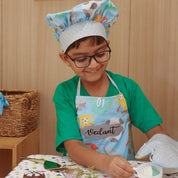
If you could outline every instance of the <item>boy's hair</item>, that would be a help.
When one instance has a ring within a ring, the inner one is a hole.
[[[103,37],[99,36],[89,36],[82,38],[72,43],[67,49],[65,53],[67,54],[70,50],[74,48],[78,49],[80,45],[80,43],[88,39],[90,39],[91,43],[94,44],[99,45],[103,43],[103,42],[107,42],[106,41]]]

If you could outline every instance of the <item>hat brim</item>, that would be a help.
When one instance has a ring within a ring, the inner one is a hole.
[[[92,36],[100,36],[107,40],[107,37],[106,32],[104,27],[100,22],[92,21],[85,21],[78,23],[74,24],[64,31],[59,38],[61,45],[62,51],[65,52],[70,45],[74,42],[82,38]]]

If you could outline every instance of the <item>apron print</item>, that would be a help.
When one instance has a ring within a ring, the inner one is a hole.
[[[112,105],[112,103],[111,99],[107,98],[107,100],[104,98],[98,97],[100,98],[94,99],[96,98],[91,98],[90,97],[89,102],[92,103],[92,111],[96,114],[100,115],[104,115],[107,111]]]
[[[81,111],[82,109],[86,107],[86,98],[83,96],[79,96],[81,97],[76,98],[76,107],[77,111]]]
[[[85,138],[98,138],[105,139],[110,142],[118,142],[120,139],[124,130],[125,125],[124,121],[120,118],[111,118],[111,119],[107,121],[103,124],[95,126],[91,123],[91,119],[88,120],[90,121],[86,124],[81,123],[83,124],[81,125],[80,123],[81,129],[81,133],[84,137]],[[78,116],[80,117],[80,119],[85,117],[83,116]],[[87,126],[90,124],[92,126]],[[89,116],[88,118],[90,118]]]
[[[124,115],[128,113],[128,110],[126,102],[124,97],[123,94],[120,93],[119,95],[115,96],[114,95],[114,100],[115,102],[120,104],[117,110],[118,113],[122,105],[123,107],[122,115],[123,114]]]
[[[88,115],[82,115],[78,116],[78,122],[82,129],[84,127],[93,125],[94,121],[95,123],[95,119],[94,115],[90,114],[86,114]]]

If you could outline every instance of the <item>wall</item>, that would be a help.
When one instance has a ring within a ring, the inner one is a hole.
[[[178,5],[178,0],[136,0],[131,2],[131,18],[130,35],[129,68],[129,76],[138,82],[142,88],[144,92],[158,112],[163,119],[164,123],[163,126],[171,136],[178,140],[178,115],[177,111],[178,105],[178,70],[176,70],[178,66],[178,23],[177,19],[178,13],[177,9]],[[140,141],[144,141],[143,135],[141,138],[140,136]],[[138,148],[139,143],[138,141],[137,146]]]
[[[137,0],[133,1],[129,0],[113,0],[119,9],[120,14],[118,22],[112,27],[109,39],[111,41],[112,55],[112,59],[109,65],[109,69],[116,73],[120,73],[133,79],[138,82],[146,95],[163,119],[164,121],[163,127],[176,139],[178,139],[178,114],[176,109],[178,108],[178,71],[175,69],[178,68],[177,31],[178,25],[176,17],[178,16],[176,9],[178,6],[177,0]],[[46,23],[45,17],[47,13],[51,13],[69,9],[73,6],[85,0],[78,0],[75,1],[63,0],[0,0],[1,9],[0,30],[0,50],[1,54],[0,67],[0,88],[13,89],[39,89],[41,102],[40,107],[41,153],[50,154],[57,154],[55,150],[55,141],[56,119],[55,110],[52,98],[57,84],[73,76],[73,72],[63,64],[58,55],[60,47],[55,39]],[[141,146],[146,139],[143,134],[134,128],[134,138],[136,150]]]

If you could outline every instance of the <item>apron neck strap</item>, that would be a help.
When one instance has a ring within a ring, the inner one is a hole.
[[[81,85],[81,81],[79,77],[79,79],[77,89],[77,96],[80,96]]]
[[[106,71],[106,73],[107,75],[112,84],[114,85],[117,90],[118,90],[119,94],[121,94],[121,93],[118,87],[113,80],[109,75]],[[79,77],[79,79],[77,89],[77,96],[80,96],[81,85],[81,81]]]
[[[111,82],[115,87],[118,91],[119,93],[120,95],[121,93],[118,87],[111,77],[110,77],[108,73],[106,72],[108,77]]]

